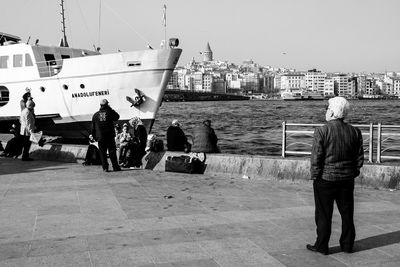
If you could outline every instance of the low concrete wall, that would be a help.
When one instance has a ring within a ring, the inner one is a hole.
[[[252,179],[263,179],[310,180],[310,162],[308,158],[301,159],[297,158],[286,158],[244,155],[226,154],[206,154],[206,165],[205,174],[214,173],[222,173],[238,177],[245,175]],[[363,185],[380,188],[395,188],[400,189],[399,185],[400,179],[400,166],[379,165],[371,164],[365,164],[361,170],[360,176],[356,179],[356,183]],[[182,155],[182,153],[166,152],[162,157],[149,155],[149,157],[156,157],[160,158],[158,164],[152,169],[160,171],[165,171],[165,160],[167,156],[171,156]]]
[[[251,179],[267,179],[308,180],[310,176],[309,168],[310,164],[308,158],[301,159],[297,158],[286,158],[244,155],[226,154],[206,154],[206,163],[205,174],[220,173],[237,177],[247,176]],[[356,179],[356,183],[379,188],[395,188],[400,189],[399,185],[400,179],[400,166],[395,166],[372,164],[365,164],[361,171],[360,176]],[[31,150],[31,157],[37,159],[79,163],[83,162],[88,147],[84,145],[75,145],[47,144],[41,147],[32,143]],[[144,157],[144,165],[146,169],[150,169],[158,171],[165,171],[165,161],[167,156],[175,156],[182,155],[185,153],[169,152],[163,152],[157,153],[151,152]],[[2,146],[5,147],[5,142]]]

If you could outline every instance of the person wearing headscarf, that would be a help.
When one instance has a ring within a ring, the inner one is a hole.
[[[324,125],[315,129],[310,164],[311,179],[313,180],[313,185],[315,205],[315,218],[317,238],[314,244],[307,244],[306,248],[311,251],[328,255],[334,202],[336,202],[342,221],[342,230],[339,242],[341,250],[346,253],[352,253],[356,234],[354,223],[354,179],[359,175],[364,159],[363,140],[361,131],[344,121],[347,116],[350,109],[350,104],[344,97],[335,97],[328,100],[329,105],[325,116],[327,123]]]
[[[26,107],[22,110],[20,118],[20,123],[21,125],[20,130],[20,134],[23,146],[22,159],[24,161],[30,161],[34,159],[30,158],[29,157],[29,152],[31,144],[30,137],[34,132],[35,130],[35,121],[34,110],[35,104],[32,100],[28,100],[26,103]]]
[[[167,150],[170,151],[184,151],[187,149],[188,145],[188,141],[186,136],[180,126],[180,124],[178,120],[174,119],[169,127],[168,127],[166,136],[167,140]]]
[[[118,163],[116,152],[115,133],[114,122],[118,120],[120,116],[117,112],[110,107],[107,99],[103,99],[100,103],[100,109],[93,115],[92,120],[92,136],[98,143],[102,165],[103,171],[108,173],[109,169],[108,168],[109,166],[107,158],[107,150],[109,155],[112,165],[114,171],[120,171],[121,169]]]
[[[142,168],[142,158],[146,153],[145,148],[146,150],[147,136],[147,131],[145,127],[139,117],[134,117],[128,121],[131,127],[130,132],[132,137],[132,141],[130,142],[129,149],[126,156],[127,158],[127,163],[123,165],[123,167]]]
[[[24,93],[20,102],[20,105],[21,111],[25,109],[26,108],[26,104],[28,100],[33,100],[32,95],[31,97],[31,93],[30,91],[26,91],[28,92]]]
[[[220,153],[219,149],[217,145],[218,139],[213,128],[211,126],[211,120],[208,119],[203,121],[203,123],[194,129],[192,151],[194,152],[215,153]]]

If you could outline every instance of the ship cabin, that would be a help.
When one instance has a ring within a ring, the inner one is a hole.
[[[34,79],[53,76],[58,74],[62,68],[64,60],[72,58],[96,55],[101,54],[97,51],[93,51],[84,49],[79,49],[66,47],[61,44],[60,46],[43,46],[39,44],[39,40],[36,40],[35,44],[31,45],[27,43],[22,43],[20,37],[0,32],[0,83],[15,81],[20,80],[22,76],[25,79]]]

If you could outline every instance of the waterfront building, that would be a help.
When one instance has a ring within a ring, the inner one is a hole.
[[[274,76],[270,74],[264,74],[264,75],[262,78],[263,83],[262,86],[262,92],[269,95],[273,95],[277,93],[274,89]]]
[[[400,98],[400,76],[399,76],[395,73],[386,73],[383,79],[386,85],[386,90],[388,95],[397,96],[399,96]]]
[[[305,74],[305,86],[306,90],[316,92],[320,92],[318,93],[324,94],[324,88],[325,80],[327,75],[325,73],[321,73],[321,71],[317,71],[316,69],[311,69],[313,70],[308,70]]]
[[[167,89],[175,89],[179,88],[178,77],[178,72],[174,71],[172,74],[170,79],[167,85]]]
[[[212,91],[215,93],[222,94],[226,94],[227,92],[227,86],[226,81],[222,78],[216,78],[213,80],[212,87],[213,85]]]
[[[254,73],[250,72],[248,73],[244,73],[242,77],[243,77],[241,88],[248,93],[252,94],[253,93],[260,93],[261,91],[262,80],[259,73]]]
[[[324,83],[324,88],[323,93],[325,97],[331,97],[335,96],[334,84],[334,80],[331,78],[325,78]]]
[[[201,90],[205,92],[212,92],[213,84],[213,76],[209,73],[204,73],[202,76],[202,88]]]
[[[375,80],[371,77],[368,77],[366,80],[366,86],[365,90],[364,95],[373,95],[374,93],[375,84]]]
[[[203,56],[203,60],[204,62],[208,62],[213,61],[213,53],[208,42],[207,43],[205,50],[205,51],[202,52]]]
[[[293,89],[301,89],[299,90],[305,89],[305,76],[304,74],[294,73],[286,73],[288,74],[283,74],[281,77],[281,83],[280,81],[281,87],[281,92],[284,91],[292,90]]]
[[[362,95],[365,94],[366,88],[366,76],[364,75],[359,75],[361,76],[357,76],[357,89],[358,95]]]
[[[357,83],[357,79],[356,77],[352,77],[348,79],[348,87],[350,92],[350,96],[352,96],[352,97],[357,95],[358,93]]]
[[[351,88],[349,88],[349,81],[348,83],[349,78],[347,74],[337,74],[332,77],[332,78],[334,81],[334,85],[335,95],[346,97],[347,96],[352,96],[351,93]]]
[[[277,74],[274,77],[274,88],[279,91],[281,90],[281,76],[283,75]]]

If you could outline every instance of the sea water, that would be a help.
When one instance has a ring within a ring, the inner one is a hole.
[[[259,155],[281,155],[282,145],[282,122],[315,124],[325,122],[325,116],[327,101],[313,101],[249,100],[247,101],[210,101],[188,102],[164,102],[160,108],[155,122],[153,126],[152,133],[165,140],[166,130],[174,118],[179,120],[186,135],[192,135],[195,126],[201,124],[203,120],[210,119],[213,127],[219,139],[218,144],[223,153]],[[379,123],[393,125],[400,125],[400,100],[350,100],[352,108],[347,121],[353,124],[360,124]]]

